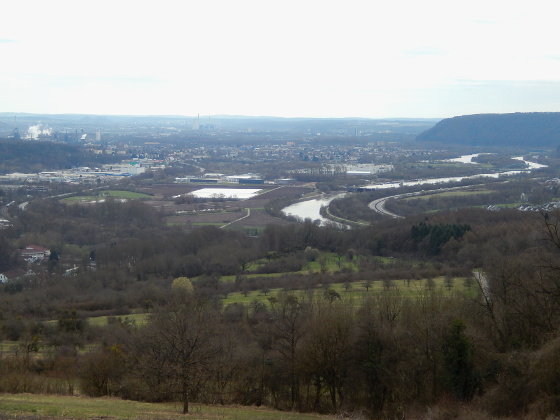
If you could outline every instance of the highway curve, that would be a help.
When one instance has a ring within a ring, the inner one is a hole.
[[[385,208],[385,202],[389,199],[394,198],[398,198],[407,194],[401,194],[377,199],[369,203],[368,207],[380,214],[394,218],[402,218],[404,217],[388,211]]]
[[[416,192],[399,194],[395,195],[374,200],[368,204],[369,208],[380,214],[394,218],[404,218],[404,217],[391,212],[385,209],[385,202],[390,199],[399,199],[404,197],[408,197],[424,195],[456,190],[461,189],[466,189],[472,187],[472,185],[463,186],[446,188],[440,188],[433,190],[422,191]]]

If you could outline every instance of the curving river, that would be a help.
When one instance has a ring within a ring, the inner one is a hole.
[[[497,173],[480,174],[469,176],[458,177],[438,178],[423,179],[419,180],[367,185],[363,188],[378,189],[398,188],[404,186],[409,186],[455,182],[459,182],[465,180],[485,177],[492,178],[496,178],[530,172],[532,170],[543,168],[547,166],[542,164],[526,161],[521,157],[514,157],[513,159],[522,161],[529,167],[524,170],[516,170]],[[318,219],[321,225],[331,221],[321,216],[320,211],[321,207],[326,206],[334,199],[344,196],[347,193],[332,195],[325,195],[314,199],[298,202],[284,208],[282,212],[287,215],[291,215],[301,219],[301,220],[310,219],[314,221]],[[457,162],[477,164],[471,160],[479,154],[463,155],[458,158],[448,160]]]
[[[319,220],[319,224],[322,225],[333,222],[328,219],[323,217],[320,213],[321,207],[328,206],[329,203],[336,198],[343,197],[346,193],[341,194],[327,195],[321,195],[316,198],[295,203],[282,209],[282,212],[286,215],[294,216],[302,220],[309,219],[313,221]]]

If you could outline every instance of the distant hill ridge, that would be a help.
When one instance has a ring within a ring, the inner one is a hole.
[[[560,142],[560,112],[537,112],[533,113],[482,114],[459,116],[442,120],[433,127],[417,135],[416,140],[424,142],[436,142],[477,146],[558,146]]]

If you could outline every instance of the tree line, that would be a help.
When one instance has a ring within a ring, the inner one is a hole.
[[[478,294],[449,298],[436,291],[426,290],[410,295],[400,288],[390,287],[356,302],[334,295],[283,293],[262,303],[222,305],[196,288],[173,288],[161,295],[144,325],[137,325],[124,319],[113,318],[104,326],[92,326],[72,311],[63,312],[55,324],[34,323],[19,341],[20,351],[14,356],[0,358],[0,389],[4,392],[50,392],[70,394],[78,390],[92,396],[108,395],[147,401],[181,401],[185,414],[192,402],[219,404],[267,405],[280,409],[330,413],[343,411],[364,413],[371,418],[401,417],[417,406],[436,405],[442,396],[462,404],[473,404],[480,416],[520,414],[530,409],[541,414],[556,412],[557,391],[551,385],[558,375],[550,367],[555,363],[559,340],[552,338],[559,325],[558,302],[550,303],[556,283],[552,271],[536,283],[532,272],[509,260],[485,274],[488,285],[477,275],[473,280],[478,286]],[[76,351],[89,340],[99,344],[85,353]],[[558,257],[546,253],[555,260],[550,262],[557,268]]]
[[[415,407],[437,405],[443,397],[498,416],[537,410],[555,414],[554,366],[559,312],[557,295],[559,258],[558,214],[538,215],[509,210],[490,212],[474,208],[382,223],[349,231],[320,227],[309,221],[288,226],[268,225],[256,239],[238,231],[206,227],[189,232],[163,225],[159,213],[140,202],[121,203],[109,200],[94,206],[73,206],[42,199],[23,213],[14,209],[14,226],[1,232],[8,255],[27,240],[61,245],[60,262],[48,264],[37,275],[0,287],[2,339],[11,340],[16,352],[0,358],[0,389],[5,392],[77,392],[154,401],[179,400],[187,411],[191,402],[230,403],[273,406],[279,409],[324,412],[364,412],[369,418],[400,417]],[[437,275],[467,277],[472,292],[451,299],[429,288],[407,293],[415,284],[388,280],[426,278]],[[325,272],[299,275],[292,272],[325,251],[343,259],[360,257],[359,272]],[[383,292],[365,292],[365,299],[353,302],[328,288],[330,281],[384,281]],[[279,286],[286,291],[261,302],[225,305],[223,297],[231,291],[258,290],[262,293]],[[127,315],[134,309],[149,313],[146,323],[137,325],[123,318],[110,318],[106,326],[93,325],[85,318],[92,315]],[[258,259],[261,273],[289,271],[284,277],[255,279],[248,275]],[[66,278],[60,266],[68,255],[74,255],[78,271]],[[194,291],[184,292],[172,287],[174,278],[191,277]],[[426,252],[433,236],[439,252]],[[238,277],[233,283],[222,280],[225,274]],[[88,223],[98,228],[87,236]]]
[[[96,166],[101,164],[117,162],[122,160],[122,155],[120,158],[104,154],[100,155],[93,154],[80,146],[58,143],[39,141],[24,141],[4,140],[0,139],[0,173],[5,174],[13,172],[39,172],[47,170],[53,170],[68,169],[78,166]]]

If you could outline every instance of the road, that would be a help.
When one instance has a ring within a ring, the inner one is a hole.
[[[406,197],[411,197],[416,196],[427,195],[449,191],[469,188],[473,185],[467,185],[465,186],[454,187],[446,188],[440,188],[435,190],[431,190],[408,193],[399,194],[395,195],[374,200],[368,204],[369,208],[380,214],[394,218],[404,218],[404,217],[391,212],[385,209],[385,202],[390,199],[400,199]]]
[[[11,220],[11,217],[9,213],[9,206],[13,204],[14,202],[15,201],[11,201],[11,202],[4,206],[2,206],[1,211],[2,217],[7,220]]]
[[[398,215],[387,210],[386,210],[384,206],[386,201],[393,198],[401,198],[399,197],[406,195],[404,194],[399,194],[401,195],[396,195],[378,199],[373,201],[368,204],[368,207],[380,214],[394,218],[403,218],[403,216]]]

